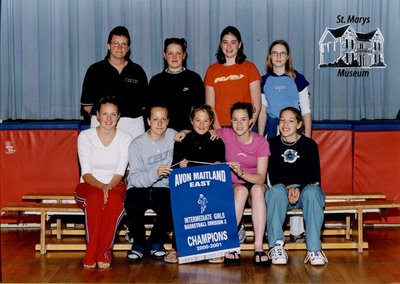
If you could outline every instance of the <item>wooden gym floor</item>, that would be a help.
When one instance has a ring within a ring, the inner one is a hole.
[[[1,282],[28,283],[34,282],[57,283],[79,283],[83,282],[124,283],[128,282],[141,283],[396,283],[400,283],[400,228],[396,228],[365,228],[365,238],[369,243],[369,248],[360,254],[355,250],[324,250],[330,262],[323,267],[314,267],[308,264],[303,264],[305,251],[296,250],[288,251],[289,263],[283,266],[273,265],[268,268],[255,268],[252,262],[252,252],[248,251],[242,252],[242,265],[234,267],[227,267],[222,264],[197,263],[180,265],[168,264],[148,258],[143,260],[140,264],[127,264],[126,259],[126,252],[114,252],[114,258],[111,268],[103,270],[88,270],[81,267],[80,261],[85,252],[49,252],[45,255],[41,255],[33,249],[39,238],[39,229],[1,229]]]

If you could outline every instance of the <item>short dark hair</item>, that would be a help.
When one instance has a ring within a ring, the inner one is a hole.
[[[186,60],[188,56],[187,51],[187,41],[183,38],[166,38],[164,41],[164,53],[166,53],[167,49],[170,44],[176,44],[181,46],[183,53],[185,53],[185,57],[183,60],[183,67],[186,67]],[[167,61],[164,58],[164,69],[167,69],[168,67]]]
[[[118,26],[114,28],[113,28],[109,34],[107,42],[109,45],[111,42],[111,40],[114,35],[117,36],[123,36],[127,38],[128,40],[128,46],[129,48],[131,44],[131,40],[129,32],[127,28],[123,26]],[[131,52],[130,47],[127,53],[126,52],[125,58],[126,60],[129,59]],[[110,54],[110,53],[109,49],[107,53],[107,58],[109,58]]]
[[[255,111],[254,106],[253,108],[252,104],[245,102],[237,102],[233,104],[230,110],[230,114],[232,119],[233,112],[236,110],[244,110],[248,113],[249,119],[252,119],[253,115],[253,114]]]
[[[241,35],[239,31],[236,27],[231,26],[227,26],[221,33],[220,38],[220,40],[217,53],[216,52],[216,56],[218,63],[222,64],[226,63],[226,59],[221,47],[222,46],[220,46],[224,36],[228,34],[231,34],[236,37],[239,42],[241,45],[236,56],[235,61],[236,63],[240,64],[244,62],[247,57],[244,53],[244,45],[242,41]]]
[[[302,125],[298,130],[297,128],[297,133],[299,134],[303,134],[305,130],[304,122],[303,117],[300,110],[294,107],[288,106],[290,107],[286,107],[280,111],[279,118],[281,117],[282,113],[286,111],[290,111],[294,114],[297,121],[297,122],[302,124]]]

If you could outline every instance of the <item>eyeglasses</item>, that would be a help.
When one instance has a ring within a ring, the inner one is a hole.
[[[271,54],[271,56],[276,57],[285,57],[289,54],[286,52],[280,52],[272,51]]]
[[[122,43],[115,41],[114,42],[110,42],[110,46],[111,45],[114,47],[120,47],[126,49],[124,48],[128,48],[128,44],[124,42]]]

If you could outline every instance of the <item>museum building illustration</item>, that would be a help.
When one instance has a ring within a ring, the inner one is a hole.
[[[371,68],[387,68],[384,59],[384,38],[379,28],[367,33],[356,32],[351,25],[348,24],[337,28],[326,28],[319,41],[320,63],[318,67],[321,68],[344,68],[348,67]]]

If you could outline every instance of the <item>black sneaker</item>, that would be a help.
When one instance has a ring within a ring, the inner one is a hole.
[[[292,235],[291,233],[290,238],[290,242],[300,243],[304,243],[305,241],[305,232],[301,233],[303,234],[297,235]]]

